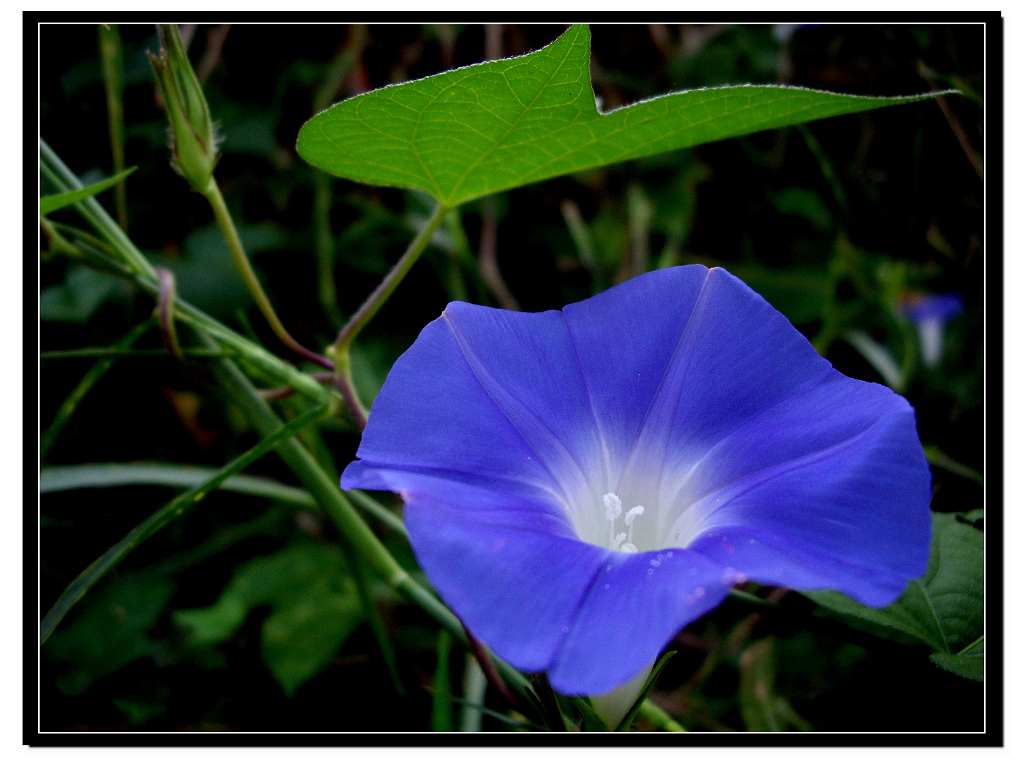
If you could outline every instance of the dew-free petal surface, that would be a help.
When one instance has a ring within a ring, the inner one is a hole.
[[[448,322],[442,317],[427,325],[412,346],[399,358],[374,402],[370,418],[357,452],[358,458],[378,466],[393,466],[424,473],[451,474],[474,477],[484,484],[488,482],[528,484],[548,493],[554,498],[565,499],[565,479],[553,474],[547,463],[524,438],[519,425],[515,425],[481,383],[452,333]]]
[[[930,533],[930,474],[916,435],[911,411],[886,415],[872,427],[832,447],[743,476],[697,504],[709,507],[704,523],[709,528],[693,542],[692,548],[744,573],[754,581],[803,589],[835,589],[874,607],[896,600],[908,581],[921,575],[927,564]]]
[[[656,467],[663,473],[683,473],[724,436],[730,434],[773,405],[820,380],[832,368],[788,321],[756,293],[724,269],[709,269],[686,323],[673,346],[672,355],[647,414],[628,464]],[[659,310],[653,308],[645,311],[653,315]]]
[[[648,666],[677,631],[718,604],[734,584],[724,567],[696,553],[683,550],[664,550],[627,555],[611,553],[605,566],[601,568],[582,601],[549,674],[552,686],[566,694],[597,694],[606,692],[628,681]]]
[[[595,476],[595,469],[603,465],[601,440],[591,414],[587,386],[576,362],[576,353],[570,333],[561,312],[521,313],[453,302],[444,311],[442,319],[478,384],[529,448],[532,456],[546,467],[572,505],[579,502],[597,505],[604,489],[590,488],[590,478]]]
[[[545,670],[572,626],[574,615],[584,593],[611,553],[569,537],[542,532],[523,526],[523,517],[518,509],[469,511],[449,509],[429,500],[406,503],[406,522],[417,558],[444,599],[477,637],[508,662],[526,671]]]
[[[605,446],[610,467],[620,469],[635,444],[641,428],[664,378],[676,346],[709,273],[705,266],[692,265],[643,274],[584,301],[567,305],[562,313],[573,340],[574,355],[587,387],[587,394],[599,432]]]

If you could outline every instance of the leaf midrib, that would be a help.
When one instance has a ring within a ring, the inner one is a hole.
[[[936,611],[930,595],[919,579],[915,579],[911,583],[918,591],[928,610],[927,615],[937,631],[938,636],[942,642],[942,649],[947,653],[951,653],[947,636]],[[936,560],[937,558],[935,573],[938,574],[941,568],[942,563],[940,550],[936,546]]]

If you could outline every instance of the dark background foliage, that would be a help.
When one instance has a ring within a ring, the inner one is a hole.
[[[907,375],[903,392],[916,407],[922,442],[968,468],[982,465],[982,182],[973,162],[982,151],[982,32],[980,26],[594,26],[592,75],[604,109],[680,88],[744,82],[779,82],[872,95],[895,95],[956,86],[966,95],[754,135],[535,185],[464,206],[459,228],[447,226],[362,338],[355,363],[358,386],[369,400],[397,356],[452,297],[539,311],[585,297],[640,270],[691,262],[726,266],[768,297],[844,374],[882,382],[882,375],[848,340],[860,331],[888,350]],[[438,631],[418,609],[378,597],[397,652],[404,694],[394,691],[370,631],[359,625],[313,676],[289,693],[264,657],[260,640],[271,615],[307,586],[287,581],[294,561],[278,557],[274,598],[251,606],[223,641],[203,644],[188,633],[190,611],[216,605],[235,574],[252,560],[308,546],[336,541],[333,529],[311,512],[222,492],[140,548],[71,614],[42,652],[41,721],[44,730],[331,730],[430,729]],[[317,280],[314,172],[294,152],[295,136],[324,91],[329,100],[498,55],[520,54],[551,41],[560,28],[522,24],[488,33],[484,27],[237,25],[195,28],[189,46],[224,141],[217,175],[251,256],[288,328],[311,347],[322,348],[400,254],[430,203],[405,192],[330,181],[336,303]],[[976,730],[982,726],[982,685],[940,671],[918,647],[851,628],[797,594],[772,593],[775,610],[731,600],[681,633],[654,698],[695,729]],[[236,274],[206,206],[169,167],[165,126],[144,52],[157,48],[153,26],[122,25],[126,162],[139,168],[127,181],[128,234],[149,256],[175,271],[182,296],[280,352]],[[217,396],[199,361],[180,366],[168,357],[120,358],[77,409],[44,461],[47,466],[140,460],[220,466],[256,441],[239,415]],[[94,25],[44,25],[41,34],[41,133],[71,168],[90,182],[112,173],[104,92]],[[78,572],[173,493],[165,489],[127,487],[45,494],[41,514],[41,601],[44,611]],[[146,298],[116,280],[53,256],[42,261],[42,350],[111,345],[153,310]],[[942,361],[933,369],[921,362],[914,329],[895,309],[907,292],[960,294],[966,309],[948,324]],[[41,381],[43,429],[93,360],[43,360]],[[933,509],[951,514],[981,507],[981,485],[963,473],[935,467]],[[320,456],[342,468],[358,444],[354,434],[337,425],[325,431]],[[283,620],[285,652],[305,653],[310,628]],[[272,456],[249,471],[293,482]],[[460,696],[464,652],[451,650],[453,695]],[[497,288],[481,264],[495,258],[506,288]],[[389,538],[387,543],[412,566],[406,545]],[[756,705],[767,703],[773,719],[759,722]],[[154,350],[160,339],[152,332],[138,346]],[[484,728],[509,726],[485,715]]]

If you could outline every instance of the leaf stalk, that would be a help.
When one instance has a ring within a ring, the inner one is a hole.
[[[335,359],[347,352],[353,340],[377,313],[415,264],[449,211],[449,208],[438,202],[431,214],[395,265],[340,331],[333,345]]]

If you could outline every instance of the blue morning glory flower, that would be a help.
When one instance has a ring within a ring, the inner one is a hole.
[[[940,295],[913,293],[905,296],[901,302],[901,310],[905,316],[913,322],[917,328],[921,347],[922,358],[928,367],[935,367],[941,359],[945,325],[947,321],[963,311],[963,302],[957,294]]]
[[[651,272],[560,311],[519,313],[452,302],[395,364],[375,402],[355,461],[344,472],[341,486],[401,492],[411,543],[424,570],[446,602],[490,649],[523,671],[546,671],[553,688],[568,695],[603,694],[643,675],[678,630],[718,604],[733,586],[747,580],[805,590],[836,589],[870,606],[886,606],[926,567],[930,534],[930,473],[917,436],[913,408],[886,387],[845,377],[834,370],[781,314],[728,271],[695,265]]]

